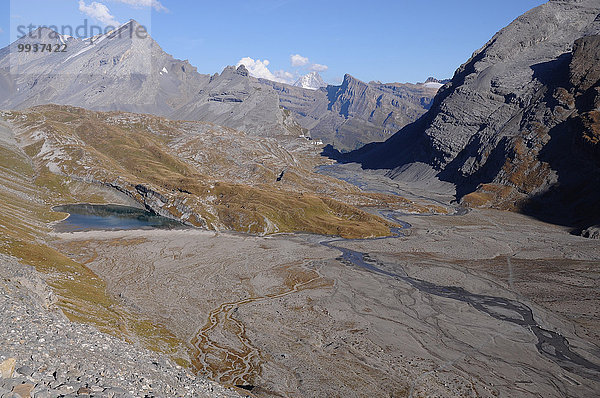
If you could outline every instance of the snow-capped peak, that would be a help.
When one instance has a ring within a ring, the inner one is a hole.
[[[326,87],[327,85],[321,77],[318,72],[314,71],[307,74],[299,78],[294,84],[294,86],[312,90],[316,90],[323,87]]]

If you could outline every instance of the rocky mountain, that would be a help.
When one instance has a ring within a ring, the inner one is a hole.
[[[21,109],[44,103],[76,104],[94,109],[110,109],[118,107],[128,111],[136,110],[160,114],[169,114],[183,101],[191,100],[198,88],[208,81],[210,77],[200,75],[188,62],[176,60],[164,53],[150,37],[140,38],[134,32],[139,26],[133,20],[112,32],[86,40],[68,39],[66,53],[18,52],[18,45],[58,41],[56,32],[42,28],[18,40],[0,52],[0,67],[4,76],[12,81],[11,89],[2,93],[0,107],[5,108]]]
[[[196,120],[209,122],[243,131],[252,135],[267,136],[293,135],[298,136],[307,132],[280,106],[279,97],[275,90],[260,83],[257,79],[250,77],[246,68],[242,65],[237,68],[232,66],[226,67],[222,73],[211,76],[207,83],[199,87],[199,91],[187,102],[175,109],[168,117],[181,120]]]
[[[293,86],[312,90],[316,90],[320,88],[326,87],[327,85],[322,78],[318,72],[314,71],[301,77],[295,82]]]
[[[253,135],[270,136],[291,134],[298,135],[302,130],[279,105],[277,93],[249,76],[245,68],[228,67],[222,73],[211,76],[199,74],[187,61],[180,61],[165,53],[149,35],[141,35],[137,33],[142,28],[136,21],[130,21],[114,31],[84,40],[68,38],[66,52],[18,52],[18,46],[38,42],[57,44],[61,39],[57,33],[49,29],[42,28],[18,40],[0,52],[0,109],[24,109],[32,106],[52,103],[79,106],[96,110],[117,110],[146,113],[186,120],[199,120],[216,122],[224,126],[243,130]]]
[[[114,31],[83,40],[64,37],[49,29],[42,28],[22,38],[0,51],[0,109],[21,109],[50,103],[77,106],[103,111],[116,110],[154,114],[180,120],[207,121],[260,136],[301,135],[312,135],[343,150],[355,149],[365,143],[384,140],[393,132],[422,115],[429,106],[438,86],[364,83],[347,75],[342,85],[322,88],[325,84],[316,71],[304,77],[298,83],[308,89],[252,78],[245,67],[228,67],[221,73],[210,76],[201,74],[186,61],[177,60],[163,51],[150,36],[137,34],[142,27],[135,21],[130,21]],[[19,45],[32,45],[38,42],[67,45],[66,52],[18,52]]]
[[[302,127],[310,131],[311,136],[344,151],[353,150],[369,142],[382,141],[399,129],[417,119],[430,107],[439,87],[430,87],[424,84],[406,84],[394,83],[384,84],[376,82],[365,83],[347,74],[340,86],[330,86],[317,90],[307,90],[279,83],[264,80],[260,81],[271,87],[279,94],[281,107],[289,110]]]
[[[384,143],[367,145],[344,159],[361,162],[367,168],[387,169],[390,177],[398,179],[423,180],[434,177],[457,184],[457,197],[467,204],[522,210],[556,222],[579,227],[598,223],[600,216],[599,154],[598,149],[599,114],[598,35],[600,31],[600,3],[595,0],[553,0],[526,13],[498,33],[457,70],[452,80],[441,89],[428,113],[414,123],[405,127]]]

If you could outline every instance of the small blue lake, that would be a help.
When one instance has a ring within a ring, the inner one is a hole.
[[[142,209],[128,206],[114,205],[73,204],[54,207],[53,210],[59,212],[69,213],[69,217],[56,225],[55,228],[58,232],[73,232],[95,230],[123,230],[146,229],[177,229],[186,227],[181,223],[165,217],[160,216]]]

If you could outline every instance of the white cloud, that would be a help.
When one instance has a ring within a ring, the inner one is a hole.
[[[260,60],[255,60],[249,57],[244,57],[237,63],[236,67],[243,65],[247,68],[251,76],[259,78],[263,78],[272,80],[276,78],[268,68],[268,65],[271,63],[267,60],[262,61]]]
[[[306,57],[304,57],[299,54],[295,54],[290,56],[291,65],[294,67],[299,67],[307,65],[309,63],[309,59]]]
[[[106,5],[94,1],[90,5],[86,5],[83,0],[79,0],[79,11],[107,26],[119,26],[120,24],[110,12],[110,11]]]
[[[312,71],[320,72],[324,72],[328,70],[330,68],[326,65],[318,64],[315,63],[311,65],[309,69]]]
[[[243,64],[248,70],[250,75],[257,78],[261,78],[273,81],[284,83],[288,83],[293,82],[294,77],[291,73],[281,70],[274,73],[270,71],[268,67],[270,63],[268,60],[255,60],[249,57],[244,57],[236,64],[236,68]]]
[[[309,71],[324,72],[329,69],[327,65],[325,65],[314,63],[310,64],[310,61],[308,57],[301,56],[300,54],[290,55],[290,60],[292,67],[308,67]]]
[[[277,71],[275,71],[274,74],[280,81],[285,83],[292,84],[297,80],[297,77],[293,74],[287,71],[281,70]]]
[[[151,7],[155,9],[157,11],[168,11],[168,9],[162,5],[160,1],[158,0],[113,0],[113,1],[122,3],[130,5],[136,7]]]

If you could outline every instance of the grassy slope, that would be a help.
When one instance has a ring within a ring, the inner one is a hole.
[[[184,345],[167,329],[143,317],[125,310],[116,299],[110,296],[103,281],[69,253],[62,253],[51,247],[50,224],[66,216],[51,210],[53,206],[65,203],[108,203],[115,200],[106,184],[120,184],[135,200],[144,201],[134,186],[141,184],[154,190],[169,200],[164,210],[179,218],[184,207],[196,214],[188,220],[198,225],[258,233],[299,231],[357,237],[389,234],[389,223],[330,197],[336,194],[354,204],[405,206],[428,212],[433,209],[418,206],[398,197],[363,193],[348,184],[310,172],[317,161],[304,153],[293,155],[272,142],[258,144],[238,132],[203,126],[206,134],[193,133],[189,138],[184,133],[189,126],[184,122],[172,122],[155,117],[113,113],[98,113],[70,107],[45,106],[28,111],[3,113],[4,117],[19,127],[21,149],[15,142],[3,141],[0,130],[0,252],[17,258],[43,273],[59,299],[58,304],[70,320],[96,325],[101,330],[169,354],[185,366],[187,358]],[[282,167],[287,169],[284,185],[273,183]],[[173,142],[182,138],[188,151],[174,149]],[[196,159],[196,154],[203,154],[208,163]],[[231,146],[239,147],[239,152],[227,152]],[[248,179],[248,184],[239,183],[240,179]]]
[[[314,174],[310,171],[297,168],[288,174],[301,180],[295,186],[304,188],[299,190],[269,183],[246,185],[221,179],[218,175],[205,176],[194,163],[181,158],[169,145],[170,141],[181,136],[180,122],[169,122],[159,118],[143,117],[139,122],[126,124],[109,121],[111,114],[97,113],[69,107],[46,106],[22,113],[12,113],[9,117],[18,125],[28,131],[30,143],[26,150],[34,157],[42,178],[58,192],[64,191],[55,174],[49,172],[47,152],[40,153],[45,141],[62,150],[64,159],[52,160],[60,166],[62,173],[72,178],[92,180],[103,183],[118,181],[127,192],[141,202],[143,198],[134,187],[140,183],[167,198],[167,204],[161,209],[175,217],[182,216],[182,208],[193,214],[187,220],[194,225],[256,233],[283,232],[305,232],[340,235],[351,238],[388,235],[390,224],[384,220],[326,196],[311,192],[312,182],[297,176]],[[37,129],[45,132],[46,138],[36,139],[34,133]],[[234,165],[224,161],[222,166],[237,172]],[[240,156],[252,156],[242,152]],[[258,157],[266,154],[254,154]]]
[[[31,159],[17,148],[0,142],[0,252],[17,258],[23,263],[34,267],[45,276],[48,283],[54,290],[58,298],[58,304],[68,318],[74,321],[93,324],[101,330],[131,341],[138,341],[149,348],[173,355],[183,365],[188,360],[182,350],[183,345],[169,331],[146,318],[124,310],[116,300],[107,294],[105,283],[85,266],[71,259],[46,244],[51,240],[48,235],[48,223],[64,218],[63,214],[52,212],[51,208],[56,200],[99,202],[105,202],[101,191],[85,190],[81,193],[67,194],[69,188],[65,180],[47,173],[39,174],[35,172]],[[79,191],[74,184],[70,184],[73,191]]]

